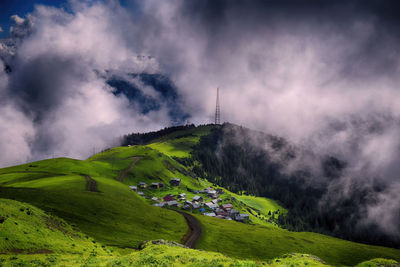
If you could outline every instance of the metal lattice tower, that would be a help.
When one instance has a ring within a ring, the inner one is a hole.
[[[219,88],[217,88],[216,104],[215,119],[215,124],[218,125],[220,124],[220,112],[219,97]]]

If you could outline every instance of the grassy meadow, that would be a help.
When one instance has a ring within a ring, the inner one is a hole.
[[[268,222],[271,218],[269,212],[287,213],[286,209],[275,201],[265,198],[235,194],[224,189],[225,194],[221,195],[222,203],[231,203],[242,213],[250,213],[251,223],[242,223],[199,215],[195,215],[203,227],[203,232],[195,247],[204,251],[193,250],[176,247],[151,245],[140,251],[136,250],[142,241],[160,239],[182,242],[188,227],[183,216],[172,210],[152,206],[149,198],[153,196],[161,198],[167,194],[186,193],[189,200],[196,194],[189,191],[210,187],[221,188],[200,177],[195,177],[189,168],[179,163],[176,158],[190,157],[191,148],[198,142],[200,137],[208,133],[212,126],[204,126],[182,131],[176,131],[147,145],[110,148],[85,160],[78,160],[66,158],[56,158],[0,169],[0,219],[5,218],[0,225],[0,259],[0,266],[39,265],[74,266],[78,265],[107,266],[150,266],[154,265],[195,266],[266,266],[295,265],[323,266],[323,262],[333,265],[355,265],[378,257],[400,261],[400,250],[354,243],[314,233],[292,232],[279,228],[275,223]],[[129,189],[128,185],[136,185],[140,182],[164,182],[167,186],[161,189],[143,189],[147,199]],[[182,179],[181,186],[169,187],[169,180],[176,177]],[[91,190],[88,178],[95,184],[95,191]],[[316,255],[320,260],[308,254]],[[32,255],[27,253],[42,253]]]
[[[369,259],[378,258],[378,257],[391,259],[400,260],[400,251],[396,249],[362,244],[343,240],[315,233],[305,232],[292,232],[272,226],[252,225],[244,224],[231,221],[226,221],[199,215],[195,215],[202,225],[204,233],[197,244],[197,248],[211,251],[220,252],[235,258],[264,260],[282,256],[286,253],[302,253],[316,255],[324,261],[332,265],[339,266],[343,265],[352,266]]]

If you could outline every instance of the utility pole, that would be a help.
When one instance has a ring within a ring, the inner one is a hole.
[[[219,88],[217,88],[216,104],[215,117],[215,124],[218,125],[220,124],[220,112],[219,97]]]

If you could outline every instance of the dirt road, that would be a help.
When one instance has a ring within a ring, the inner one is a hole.
[[[189,228],[183,239],[184,239],[184,245],[191,248],[195,248],[195,246],[196,242],[201,235],[202,231],[200,223],[194,216],[182,211],[176,211],[183,215],[187,223]]]
[[[97,184],[95,180],[90,177],[90,176],[85,174],[81,174],[87,181],[86,186],[86,190],[93,192],[100,192],[97,188]]]
[[[129,171],[133,168],[140,159],[140,157],[133,157],[134,161],[131,163],[127,169],[123,170],[118,179],[121,182],[123,182],[124,177],[126,176]]]

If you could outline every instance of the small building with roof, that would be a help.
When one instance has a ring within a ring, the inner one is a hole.
[[[155,189],[159,189],[160,187],[160,183],[156,182],[155,182],[151,184],[151,188]]]
[[[231,204],[223,204],[222,203],[221,208],[227,211],[231,210],[233,207],[233,205]]]
[[[179,186],[181,182],[181,179],[177,178],[174,178],[170,180],[170,185],[173,186]]]
[[[198,202],[202,202],[203,200],[204,199],[200,196],[196,195],[191,199],[194,201]]]
[[[144,182],[139,182],[138,186],[139,188],[143,188],[143,189],[147,187],[147,184]]]
[[[130,189],[136,192],[137,190],[137,186],[129,186]]]
[[[175,200],[173,196],[171,195],[168,195],[164,196],[163,200],[166,201],[166,202]]]

